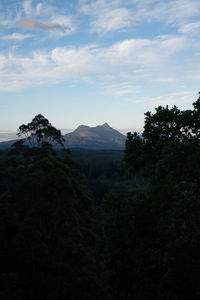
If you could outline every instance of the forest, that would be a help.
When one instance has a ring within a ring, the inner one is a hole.
[[[8,150],[1,150],[0,156],[0,300],[62,300],[66,299],[89,300],[179,300],[200,298],[200,166],[200,96],[193,104],[193,110],[181,110],[176,107],[157,107],[154,113],[145,112],[144,129],[142,135],[135,132],[127,134],[125,151],[111,150],[102,151],[74,149],[70,150],[62,148],[63,140],[61,133],[42,115],[37,115],[30,123],[21,125],[18,130],[18,134],[21,139]]]

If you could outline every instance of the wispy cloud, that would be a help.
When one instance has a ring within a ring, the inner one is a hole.
[[[52,22],[46,23],[38,22],[37,20],[33,19],[24,19],[26,20],[17,21],[17,25],[21,25],[20,26],[26,29],[33,30],[51,30],[49,31],[55,30],[62,31],[64,33],[70,32],[71,30],[72,29],[68,26],[63,26],[59,24],[55,23],[50,23]]]
[[[184,25],[179,28],[179,31],[183,33],[184,33],[188,34],[186,33],[196,32],[200,32],[200,22],[198,21],[199,22],[195,22]]]
[[[33,35],[29,34],[13,33],[13,34],[2,36],[1,39],[8,40],[22,40],[27,39],[33,37]]]
[[[148,23],[156,20],[175,25],[180,23],[186,20],[199,15],[200,3],[198,0],[172,0],[164,1],[160,0],[162,1],[134,1],[135,5],[136,5],[135,10],[135,16],[141,20]]]
[[[22,3],[22,4],[24,11],[26,15],[31,15],[33,11],[32,5],[32,1],[31,0],[27,0]]]
[[[109,10],[105,10],[101,13],[97,15],[96,16],[95,20],[92,21],[91,26],[91,31],[98,32],[105,32],[122,29],[127,27],[139,25],[140,23],[139,21],[133,18],[131,13],[128,9],[124,8],[115,8],[117,9]]]
[[[6,68],[7,63],[8,65],[7,59],[5,55],[0,54],[0,71],[4,69],[5,66]]]
[[[164,82],[169,82],[169,79],[174,82],[183,79],[187,70],[183,64],[174,66],[174,62],[173,58],[187,47],[188,42],[182,37],[179,38],[171,37],[170,38],[140,39],[132,39],[123,41],[104,48],[97,45],[93,45],[78,47],[58,47],[48,52],[43,52],[39,51],[33,52],[32,56],[20,57],[14,54],[6,55],[2,55],[3,66],[1,71],[3,80],[0,83],[0,90],[11,90],[24,88],[36,85],[40,85],[65,81],[70,81],[95,80],[103,82],[112,80],[125,79],[130,81],[136,86],[140,81],[152,82],[159,78]],[[129,87],[123,87],[119,89],[118,96],[133,92]]]
[[[197,98],[197,91],[195,90],[185,90],[185,91],[170,93],[164,95],[152,97],[149,96],[143,97],[137,95],[137,97],[133,98],[129,98],[129,100],[127,101],[134,103],[145,103],[147,106],[152,107],[156,107],[160,105],[167,106],[165,105],[169,105],[173,106],[176,102],[176,105],[182,105],[186,104],[191,103],[191,99],[193,99]]]
[[[43,11],[41,10],[45,8],[44,7],[43,3],[38,3],[36,7],[36,15],[41,15],[39,14]]]
[[[90,17],[90,27],[92,32],[105,33],[111,31],[122,29],[141,24],[141,25],[151,23],[156,21],[164,23],[168,25],[176,26],[178,27],[191,18],[199,16],[200,4],[199,0],[167,0],[169,1],[161,0],[160,1],[154,0],[125,0],[127,1],[119,0],[114,1],[112,0],[108,1],[102,0],[80,0],[80,7],[81,11]]]
[[[20,28],[28,30],[35,30],[43,32],[44,34],[48,32],[50,37],[54,37],[56,38],[71,34],[76,30],[76,24],[75,17],[69,13],[65,7],[60,8],[59,6],[53,5],[53,1],[49,2],[42,0],[41,2],[28,0],[22,1],[17,0],[14,4],[7,3],[2,7],[5,9],[1,9],[1,2],[0,5],[0,14],[1,36],[5,36],[5,39],[19,40],[22,39],[22,36],[16,35],[11,36],[11,30],[16,31],[16,25],[19,26],[18,30],[21,34],[25,32],[20,32]]]
[[[141,92],[139,85],[135,85],[132,81],[125,81],[123,80],[114,84],[104,84],[102,87],[103,91],[107,92],[105,93],[107,94],[115,97],[128,96],[137,94],[140,92]]]
[[[81,11],[87,15],[91,18],[90,29],[93,32],[104,33],[129,27],[139,25],[140,21],[134,18],[134,13],[129,9],[120,5],[120,1],[105,1],[99,0],[93,1],[81,0],[80,5]]]

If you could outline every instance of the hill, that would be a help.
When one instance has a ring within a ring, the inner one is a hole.
[[[125,144],[126,137],[122,134],[108,125],[108,123],[104,123],[103,125],[99,125],[95,127],[91,127],[83,125],[80,126],[72,132],[65,135],[64,134],[65,141],[66,139],[65,146],[65,147],[70,148],[74,148],[97,149],[123,149]]]

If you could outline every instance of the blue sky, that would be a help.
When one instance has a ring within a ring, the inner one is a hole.
[[[200,19],[199,15],[200,7],[200,0],[70,0],[27,1],[7,0],[0,0],[0,131],[15,130],[23,123],[29,122],[36,114],[41,113],[57,128],[75,128],[81,124],[93,126],[107,122],[114,128],[142,128],[144,120],[144,113],[148,110],[152,111],[159,105],[176,105],[182,109],[192,108],[192,103],[197,99],[200,88]]]

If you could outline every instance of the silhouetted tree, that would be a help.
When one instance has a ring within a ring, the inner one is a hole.
[[[43,115],[39,114],[33,118],[31,122],[26,125],[24,124],[20,126],[19,127],[17,135],[20,137],[23,137],[23,142],[27,143],[28,144],[32,147],[36,146],[37,147],[41,147],[44,145],[49,144],[53,146],[58,145],[64,146],[64,141],[65,141],[61,134],[61,131],[52,126],[50,122],[43,116]]]
[[[200,261],[199,257],[200,247],[200,238],[199,231],[200,221],[199,217],[200,211],[200,148],[199,143],[200,121],[200,97],[194,104],[194,110],[180,111],[177,107],[171,108],[157,107],[155,114],[149,112],[145,114],[145,124],[142,136],[129,133],[127,137],[125,156],[126,165],[134,175],[140,172],[145,176],[146,182],[144,189],[134,197],[127,199],[119,195],[110,195],[105,198],[103,207],[104,219],[104,232],[105,250],[104,254],[111,294],[114,299],[160,299],[169,300],[174,299],[179,300],[191,298],[198,299],[200,294],[199,282],[200,270]]]
[[[57,130],[52,128],[48,121],[39,114],[30,124],[20,126],[20,134],[27,134],[26,139],[19,142],[16,148],[16,159],[11,155],[7,162],[2,162],[3,168],[0,168],[0,207],[2,213],[0,217],[0,242],[1,246],[0,257],[1,272],[0,277],[4,283],[0,293],[5,300],[10,299],[50,300],[79,299],[86,300],[99,299],[99,287],[95,259],[95,235],[93,231],[93,209],[91,200],[84,188],[78,183],[68,159],[64,158],[58,158],[50,145],[62,142],[62,138]],[[26,144],[26,141],[33,146],[29,148]],[[7,292],[13,285],[13,292]]]

